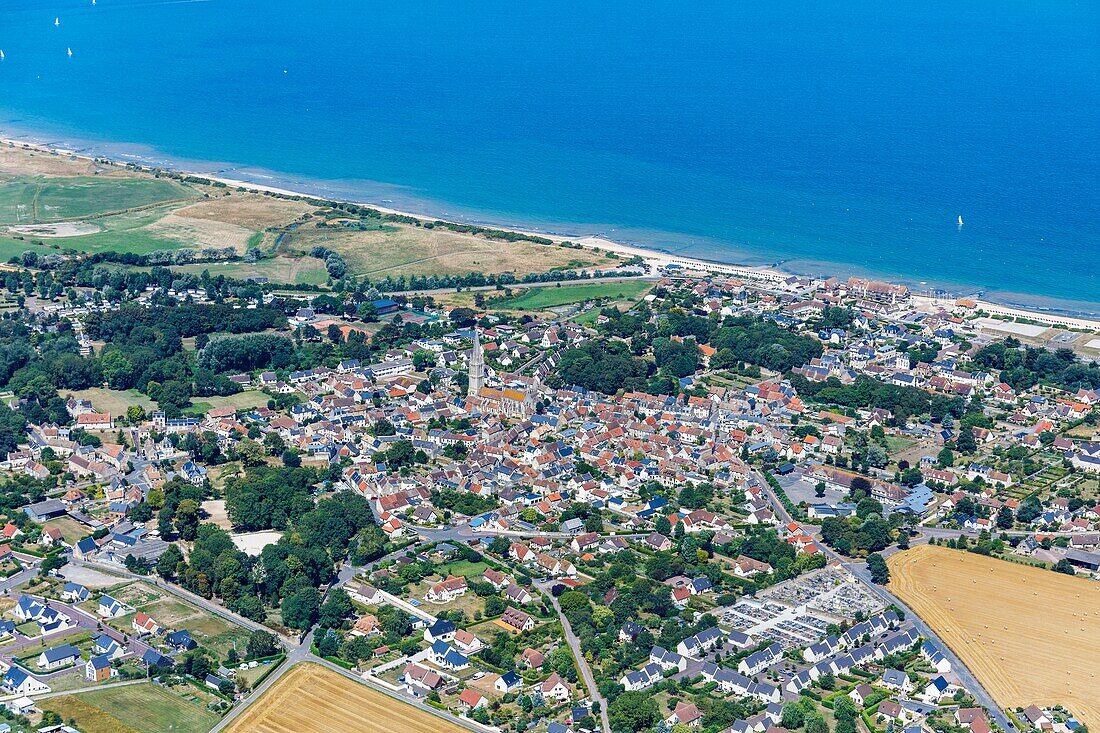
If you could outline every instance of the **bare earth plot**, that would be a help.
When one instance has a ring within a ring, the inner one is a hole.
[[[5,145],[0,145],[0,172],[17,175],[44,175],[67,176],[92,175],[96,165],[88,159],[77,159],[64,155],[25,150],[20,146]]]
[[[256,232],[240,225],[208,219],[201,219],[182,216],[176,211],[148,226],[147,230],[151,235],[162,238],[170,242],[187,242],[194,248],[213,248],[232,247],[238,251],[245,251]]]
[[[522,275],[556,269],[593,266],[613,267],[616,262],[591,251],[536,244],[531,242],[507,242],[438,229],[427,229],[404,225],[387,225],[383,231],[359,231],[330,228],[317,228],[307,224],[292,235],[288,247],[305,253],[316,245],[325,246],[343,255],[353,273],[370,275],[374,280],[389,276],[468,274],[472,271],[493,274],[508,272]]]
[[[1005,707],[1063,704],[1093,729],[1100,725],[1100,676],[1095,664],[1100,658],[1100,583],[957,550],[923,545],[890,557],[891,590],[919,614],[944,640],[978,678],[998,703]]]
[[[228,729],[229,733],[396,733],[460,733],[465,729],[342,676],[318,665],[302,664],[290,670],[244,712]]]

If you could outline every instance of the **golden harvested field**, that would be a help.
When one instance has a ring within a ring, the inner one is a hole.
[[[1064,704],[1092,729],[1100,726],[1100,676],[1095,664],[1100,657],[1100,583],[947,548],[922,545],[888,558],[891,575],[890,589],[926,621],[974,673],[998,703],[1005,707]]]
[[[461,733],[464,728],[399,701],[316,664],[300,664],[290,670],[244,712],[228,729],[228,733],[396,733]]]
[[[194,248],[211,248],[232,247],[239,252],[245,251],[251,239],[256,232],[240,225],[211,219],[183,216],[177,211],[167,215],[147,227],[146,231],[151,235],[171,242],[176,241],[188,242]]]
[[[282,199],[251,193],[234,192],[230,195],[208,199],[177,210],[175,214],[181,217],[207,220],[235,225],[255,231],[260,231],[268,227],[288,225],[315,208],[304,202]]]
[[[406,225],[387,224],[384,230],[364,231],[317,228],[307,224],[293,234],[284,248],[307,252],[314,246],[321,245],[336,251],[345,258],[352,272],[378,279],[389,276],[466,274],[472,272],[491,274],[510,272],[519,276],[561,268],[596,266],[610,268],[615,266],[616,262],[592,251],[526,242],[508,242],[438,229],[427,229]]]

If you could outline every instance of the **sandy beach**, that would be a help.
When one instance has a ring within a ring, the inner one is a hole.
[[[671,266],[728,277],[767,282],[775,284],[803,274],[764,267],[740,265],[675,254],[593,235],[567,235],[467,220],[458,221],[444,217],[433,217],[392,208],[371,202],[337,199],[321,195],[217,175],[209,172],[171,167],[133,160],[117,159],[91,154],[59,145],[38,143],[23,139],[0,137],[0,143],[48,154],[65,155],[84,160],[92,160],[122,168],[137,167],[144,170],[165,169],[184,175],[195,176],[243,190],[289,197],[302,197],[356,204],[390,214],[425,220],[440,220],[455,224],[478,225],[545,238],[627,258],[640,257],[654,270]],[[998,316],[1030,320],[1054,327],[1100,331],[1100,319],[998,303],[972,297],[980,309]],[[916,308],[933,312],[950,303],[950,298],[967,296],[965,292],[950,293],[948,300],[914,295],[913,301]]]

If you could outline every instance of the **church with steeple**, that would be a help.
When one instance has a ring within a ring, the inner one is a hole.
[[[484,353],[478,330],[475,327],[472,347],[469,360],[468,386],[467,391],[468,403],[472,408],[483,412],[515,418],[523,418],[534,412],[534,390],[518,386],[505,385],[492,387],[486,385],[487,368],[484,361]]]
[[[475,326],[473,342],[469,365],[469,374],[467,395],[475,397],[478,396],[485,385],[485,368],[483,351],[478,330]]]

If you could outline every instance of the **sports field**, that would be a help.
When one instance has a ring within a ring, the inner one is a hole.
[[[465,729],[436,716],[383,694],[318,665],[302,664],[291,669],[245,711],[228,729],[228,733],[397,733],[459,733]]]
[[[888,558],[892,578],[889,588],[934,629],[973,672],[999,704],[1006,707],[1063,704],[1094,730],[1100,725],[1100,676],[1095,664],[1100,657],[1100,583],[947,548],[922,545]]]
[[[531,288],[522,294],[507,300],[493,302],[492,308],[519,310],[541,310],[558,306],[584,302],[590,300],[605,298],[613,300],[624,300],[636,298],[653,287],[651,282],[639,280],[625,280],[620,282],[579,284]]]

